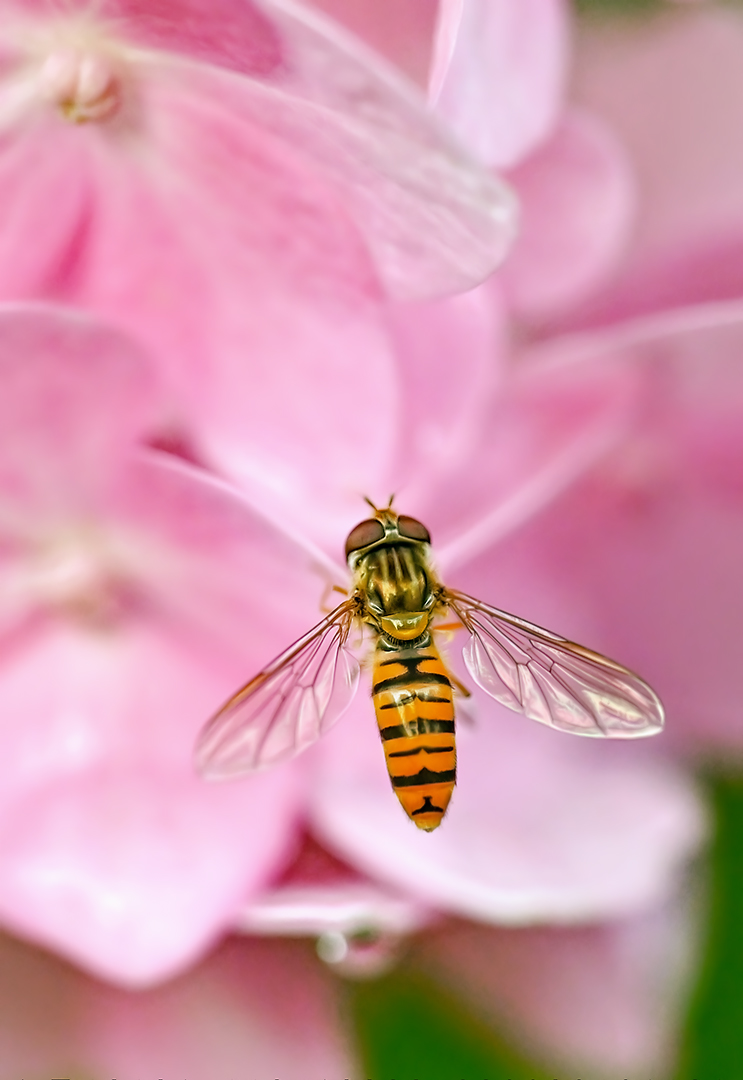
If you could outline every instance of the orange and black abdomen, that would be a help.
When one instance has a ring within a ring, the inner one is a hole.
[[[451,684],[445,667],[434,644],[430,643],[422,647],[403,647],[395,649],[380,645],[374,653],[373,698],[392,786],[405,811],[417,826],[427,831],[437,828],[448,806],[456,780],[455,726]]]

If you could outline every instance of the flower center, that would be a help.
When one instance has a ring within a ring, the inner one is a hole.
[[[72,535],[59,537],[28,554],[14,576],[17,591],[22,605],[58,614],[99,627],[109,627],[120,615],[126,591],[123,579],[115,570],[116,560],[99,537]]]
[[[39,74],[39,87],[42,97],[56,106],[67,120],[79,124],[107,120],[119,110],[122,100],[121,78],[112,57],[104,52],[71,46],[57,49],[48,55],[43,62]]]

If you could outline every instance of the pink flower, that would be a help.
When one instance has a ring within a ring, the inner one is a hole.
[[[499,706],[481,701],[478,728],[462,735],[459,806],[442,838],[422,851],[390,794],[367,700],[360,695],[344,723],[310,755],[241,784],[208,787],[192,775],[191,748],[198,726],[227,693],[316,620],[324,589],[342,572],[305,539],[299,545],[206,474],[171,458],[135,452],[138,440],[157,430],[164,405],[141,354],[117,334],[53,309],[7,309],[0,323],[0,363],[3,369],[2,519],[6,648],[0,706],[5,725],[3,804],[0,834],[0,913],[8,925],[119,981],[142,984],[189,963],[276,874],[295,848],[300,821],[348,864],[422,910],[451,910],[490,920],[572,919],[623,912],[662,895],[700,833],[698,808],[691,794],[667,767],[555,738],[507,718],[498,724]],[[409,508],[442,529],[442,569],[467,562],[528,505],[547,497],[605,443],[607,425],[622,422],[623,375],[555,369],[513,380],[483,410],[484,396],[456,408],[445,335],[420,388],[437,372],[436,390],[450,401],[451,472],[410,470]],[[425,424],[404,428],[412,464],[425,448]],[[519,471],[498,464],[520,445],[529,448]],[[306,454],[306,476],[324,468],[321,454]],[[492,446],[488,427],[501,416],[501,447]],[[544,859],[544,830],[551,821],[551,859]],[[553,416],[549,432],[542,423],[547,407]]]
[[[577,591],[560,595],[543,533],[515,548],[548,519],[558,535],[569,487],[635,442],[645,402],[668,408],[673,435],[679,396],[655,393],[658,366],[626,342],[558,342],[513,363],[512,330],[563,317],[610,273],[625,240],[634,193],[623,153],[597,119],[560,109],[567,17],[559,3],[442,3],[434,19],[413,19],[394,47],[483,163],[504,166],[523,200],[523,232],[503,273],[477,290],[443,301],[409,300],[474,283],[494,266],[510,235],[513,205],[504,188],[452,144],[409,89],[340,31],[284,1],[236,6],[226,1],[209,12],[167,3],[162,14],[110,4],[107,21],[84,15],[51,20],[38,5],[13,6],[2,28],[0,191],[15,211],[0,261],[4,296],[53,296],[104,314],[119,330],[44,307],[0,311],[4,443],[0,443],[0,541],[3,559],[5,783],[0,786],[0,915],[7,925],[119,983],[143,984],[180,970],[227,928],[319,935],[326,959],[346,961],[356,931],[372,926],[392,938],[449,913],[490,925],[618,920],[666,903],[704,832],[703,813],[687,777],[656,748],[589,745],[541,730],[478,696],[474,727],[460,726],[461,781],[445,830],[424,839],[406,822],[389,790],[369,702],[362,693],[335,732],[296,762],[232,786],[206,788],[191,773],[190,750],[200,724],[229,692],[316,621],[328,585],[346,580],[338,555],[347,529],[364,513],[360,495],[387,497],[429,524],[444,579],[524,615],[633,662],[633,625],[615,643],[580,588],[593,548],[571,570]],[[241,482],[241,497],[213,474],[140,445],[175,430],[197,457]],[[379,38],[395,8],[356,9]],[[492,118],[481,107],[500,86],[510,89]],[[593,521],[590,497],[577,521]]]
[[[335,401],[348,416],[356,409],[354,366],[362,364],[379,372],[381,384],[392,364],[383,306],[390,296],[420,297],[472,286],[488,274],[503,257],[514,230],[515,201],[504,184],[468,158],[409,85],[329,23],[286,0],[223,0],[217,5],[180,0],[152,5],[112,1],[96,7],[72,2],[62,14],[41,3],[5,1],[0,34],[0,199],[11,221],[0,239],[0,297],[61,299],[100,313],[147,345],[162,371],[171,401],[170,426],[185,429],[207,458],[288,497],[297,492],[302,470],[288,453],[283,434],[289,428],[316,440],[316,419],[303,403],[313,386],[333,384]],[[329,484],[357,483],[372,433],[360,428],[358,450],[336,475],[338,447],[332,426],[323,425]],[[367,402],[381,432],[392,417],[381,390]]]

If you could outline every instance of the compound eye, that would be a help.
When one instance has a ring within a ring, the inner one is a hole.
[[[381,522],[375,519],[368,519],[355,526],[348,536],[345,547],[345,552],[347,558],[354,552],[383,539],[385,535],[385,530]]]
[[[414,540],[429,543],[432,541],[428,530],[421,522],[409,516],[399,515],[397,522],[397,527],[401,536]]]

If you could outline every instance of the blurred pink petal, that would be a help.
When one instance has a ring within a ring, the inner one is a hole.
[[[517,315],[534,318],[547,316],[574,302],[602,282],[614,267],[629,237],[631,220],[635,205],[636,190],[623,148],[610,130],[592,116],[574,111],[568,114],[550,138],[511,171],[510,176],[521,201],[521,231],[514,249],[500,277],[511,307]]]
[[[391,328],[398,362],[400,407],[396,433],[397,445],[388,479],[411,505],[419,496],[419,489],[431,487],[432,478],[470,466],[473,444],[483,427],[488,406],[499,394],[507,352],[507,326],[505,313],[496,288],[489,283],[468,292],[437,301],[395,306],[390,309]],[[410,402],[416,402],[414,423],[406,422]]]
[[[430,93],[439,111],[452,125],[467,146],[489,165],[500,167],[511,166],[538,145],[551,131],[561,106],[568,47],[568,13],[563,0],[440,0],[438,29],[430,84]]]
[[[233,938],[191,972],[157,989],[135,993],[106,986],[46,954],[4,937],[0,943],[0,1051],[7,1076],[65,1076],[80,1075],[119,1077],[124,1080],[152,1074],[163,1077],[198,1075],[220,1080],[230,1080],[237,1075],[279,1076],[294,1080],[309,1075],[341,1077],[353,1075],[354,1063],[338,1020],[337,984],[318,965],[305,945]]]
[[[318,748],[311,792],[311,822],[323,844],[363,870],[443,909],[483,921],[518,925],[544,921],[568,922],[617,916],[662,899],[705,834],[701,807],[682,775],[629,749],[561,738],[478,696],[475,727],[459,726],[458,784],[446,823],[422,845],[420,835],[402,815],[390,788],[371,706],[360,700]]]
[[[126,27],[126,35],[139,44],[153,49],[180,53],[257,78],[270,78],[289,59],[280,33],[271,17],[272,10],[283,5],[257,0],[214,0],[206,7],[197,0],[159,0],[156,4],[143,0],[102,0],[92,11],[119,28]],[[68,0],[64,10],[91,11],[83,0]],[[44,0],[33,0],[33,5],[44,11],[46,6]],[[23,7],[33,6],[23,0]]]
[[[633,372],[569,359],[565,362],[515,366],[504,379],[499,394],[480,398],[481,413],[470,427],[467,453],[448,470],[443,465],[433,474],[428,472],[428,491],[413,502],[416,512],[428,522],[434,537],[436,562],[447,572],[477,555],[557,496],[614,444],[624,430],[633,393]]]
[[[676,901],[620,922],[570,928],[490,929],[459,924],[433,934],[423,945],[424,955],[446,976],[450,986],[471,999],[498,1027],[557,1071],[595,1077],[665,1075],[671,1063],[680,1006],[687,990],[690,972],[692,926],[688,906]]]
[[[570,325],[600,324],[656,310],[740,296],[742,286],[743,202],[739,180],[742,166],[740,142],[741,58],[743,51],[743,20],[738,12],[707,7],[703,10],[670,13],[650,24],[594,26],[579,38],[575,92],[577,100],[609,122],[625,144],[641,195],[633,240],[621,267],[621,274],[585,309],[569,315]]]
[[[124,997],[121,992],[109,988],[90,1002],[88,1033],[98,1073],[115,1075],[127,1080],[147,1075],[154,1066],[162,1076],[201,1075],[220,1080],[231,1080],[239,1074],[302,1080],[308,1076],[349,1077],[358,1070],[342,1024],[337,980],[329,979],[308,948],[298,943],[231,939],[202,966],[171,984],[143,995]]]
[[[246,932],[266,935],[315,936],[332,933],[348,938],[372,930],[376,933],[407,934],[418,929],[428,921],[424,915],[425,909],[417,902],[369,880],[337,882],[326,885],[283,885],[265,894],[257,896],[240,914],[237,925]]]
[[[0,425],[4,434],[0,449],[0,518],[11,531],[29,531],[45,516],[47,525],[64,514],[93,510],[101,496],[101,486],[105,486],[134,442],[158,421],[159,404],[156,383],[145,356],[135,344],[109,328],[99,326],[87,316],[43,305],[3,305],[0,311],[0,377],[4,389],[0,399]]]
[[[740,746],[739,704],[743,690],[738,659],[738,628],[743,589],[739,555],[743,525],[740,466],[743,450],[743,390],[740,361],[743,327],[739,303],[668,317],[621,332],[558,341],[544,348],[554,355],[584,348],[605,364],[633,363],[639,375],[634,421],[624,441],[559,504],[508,540],[495,559],[483,560],[473,572],[473,580],[490,579],[492,595],[505,594],[503,602],[577,640],[586,641],[639,671],[656,688],[668,709],[668,739],[711,749],[716,744]]]
[[[5,925],[67,955],[95,974],[125,985],[142,986],[179,971],[199,957],[223,930],[247,890],[263,880],[285,853],[292,813],[291,785],[288,776],[261,777],[240,788],[212,790],[182,771],[172,773],[140,763],[129,769],[122,763],[112,767],[75,771],[5,804],[0,841],[1,914]],[[246,830],[250,830],[251,866],[234,856],[245,843]]]
[[[206,655],[214,653],[233,666],[236,657],[266,660],[284,643],[286,633],[298,635],[321,616],[322,594],[346,578],[337,565],[304,538],[296,539],[261,516],[238,492],[212,475],[162,453],[144,451],[133,460],[112,492],[111,518],[119,528],[132,580],[145,598],[143,606],[148,615],[168,625],[170,633],[196,645]]]
[[[638,208],[635,255],[656,253],[712,235],[722,235],[743,217],[743,194],[737,181],[743,167],[737,103],[741,98],[743,83],[740,58],[743,48],[743,19],[735,10],[711,9],[673,13],[652,23],[600,26],[584,31],[576,54],[575,97],[606,119],[627,147],[643,198]]]
[[[396,0],[310,0],[311,5],[341,24],[386,58],[423,88],[427,85],[438,5],[428,0],[405,0],[404,4]]]
[[[13,146],[0,142],[0,204],[13,208],[12,213],[5,212],[0,240],[0,293],[3,297],[22,298],[53,293],[68,261],[76,227],[85,221],[87,202],[91,194],[85,159],[81,157],[78,146],[70,140],[55,140],[50,154],[50,140],[39,137],[38,125],[31,124],[16,140]],[[32,236],[43,237],[43,242],[31,242]]]

